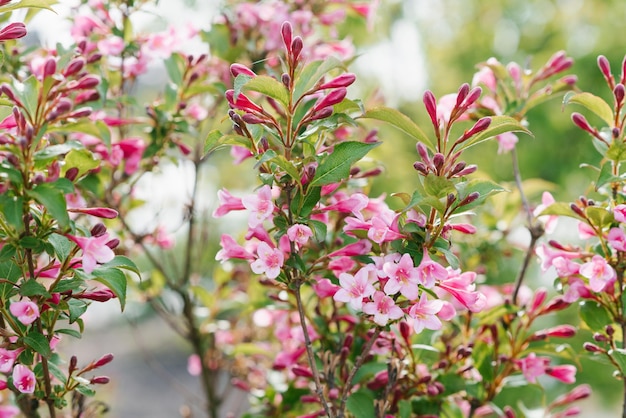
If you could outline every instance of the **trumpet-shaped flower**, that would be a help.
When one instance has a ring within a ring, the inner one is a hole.
[[[35,374],[28,367],[21,364],[17,364],[13,369],[12,378],[13,376],[13,384],[18,391],[22,393],[33,393],[35,389],[36,381]]]
[[[383,266],[383,270],[388,278],[389,279],[385,285],[383,290],[388,295],[392,295],[399,292],[409,300],[415,300],[418,296],[418,285],[420,281],[419,271],[414,266],[410,255],[408,253],[403,255],[397,263],[391,262],[386,262]]]
[[[82,260],[82,268],[87,273],[91,273],[95,268],[98,263],[105,263],[111,261],[115,256],[113,250],[106,245],[110,240],[108,233],[95,237],[83,237],[68,235],[67,236],[79,246],[83,253]]]
[[[333,299],[337,301],[347,303],[353,310],[361,310],[363,305],[362,303],[363,299],[371,296],[376,292],[371,282],[368,269],[364,267],[359,270],[354,276],[347,273],[340,273],[339,278],[341,288],[334,294]]]
[[[422,292],[420,299],[410,308],[408,314],[413,320],[413,327],[416,333],[420,333],[423,329],[440,330],[443,325],[437,315],[444,305],[443,301],[438,299],[432,300],[428,299],[426,292]]]
[[[9,373],[13,367],[15,360],[21,351],[19,350],[8,350],[4,348],[0,348],[0,373]]]
[[[218,193],[219,206],[213,211],[212,216],[215,217],[220,217],[225,215],[231,211],[238,210],[245,210],[246,208],[243,204],[241,199],[231,195],[229,191],[225,189],[220,189]]]
[[[313,234],[311,230],[308,226],[301,224],[295,224],[290,227],[287,231],[287,235],[290,241],[294,242],[301,246],[305,245]]]
[[[419,266],[417,267],[419,280],[421,284],[427,288],[432,288],[436,281],[444,280],[448,278],[448,271],[442,266],[438,263],[432,260],[429,255],[427,249],[424,249],[424,255],[422,260]]]
[[[12,315],[16,317],[22,324],[27,325],[32,323],[39,317],[40,313],[38,305],[33,302],[29,300],[24,300],[11,303],[9,309]]]
[[[580,275],[589,279],[589,287],[595,292],[601,292],[606,286],[606,285],[616,278],[616,274],[614,270],[607,262],[604,257],[598,255],[594,255],[591,260],[584,264],[580,268]]]
[[[275,279],[279,274],[284,261],[284,254],[279,249],[271,248],[266,242],[260,242],[257,248],[257,253],[258,257],[250,266],[253,272],[257,274],[265,274],[270,279]]]
[[[379,291],[376,291],[373,296],[373,302],[369,302],[363,305],[363,312],[369,315],[373,315],[375,323],[381,326],[385,326],[391,320],[395,320],[403,317],[404,313],[401,308],[397,306],[392,298]]]
[[[263,185],[256,195],[245,196],[242,200],[242,204],[250,213],[248,221],[249,228],[254,228],[259,225],[260,225],[267,219],[271,218],[275,208],[272,198],[271,189],[268,185]]]

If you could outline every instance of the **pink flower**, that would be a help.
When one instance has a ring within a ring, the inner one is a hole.
[[[419,280],[421,284],[427,288],[432,288],[436,281],[444,280],[448,278],[448,273],[446,269],[442,266],[436,262],[431,260],[427,249],[424,249],[424,255],[422,260],[419,266],[417,267],[419,276]]]
[[[3,41],[20,38],[25,36],[27,32],[26,28],[24,24],[20,22],[14,22],[1,29],[0,30],[0,41]]]
[[[447,292],[466,308],[473,312],[479,312],[486,307],[486,296],[480,292],[475,290],[475,286],[474,282],[477,274],[473,272],[462,272],[459,270],[454,270],[448,267],[448,277],[438,283],[439,287]]]
[[[383,216],[374,215],[370,221],[371,222],[371,226],[368,231],[367,236],[373,241],[379,244],[390,241],[396,240],[404,237],[404,235],[394,230],[393,222],[395,219],[391,220],[391,223],[386,221]]]
[[[418,269],[414,267],[413,261],[410,255],[406,252],[397,263],[391,262],[386,262],[382,268],[386,275],[389,279],[385,285],[383,290],[388,295],[393,295],[399,292],[409,300],[415,300],[418,296],[418,284],[420,281],[420,274]]]
[[[362,255],[366,254],[370,252],[372,248],[372,244],[367,240],[360,240],[356,242],[346,245],[346,246],[328,254],[328,257],[349,256]]]
[[[347,303],[353,309],[358,311],[362,309],[362,304],[363,298],[368,298],[376,292],[371,282],[370,273],[372,269],[363,266],[354,276],[346,273],[340,273],[339,278],[341,288],[334,294],[333,299],[337,301]]]
[[[109,36],[97,42],[98,49],[101,54],[108,56],[119,56],[123,51],[125,46],[125,42],[123,38],[116,36]]]
[[[349,196],[340,195],[339,200],[335,203],[323,208],[323,211],[336,211],[344,213],[351,213],[355,215],[353,216],[359,217],[361,212],[367,205],[369,200],[367,196],[361,193],[354,193],[353,195]]]
[[[380,291],[376,291],[373,296],[374,302],[369,302],[363,305],[363,312],[369,315],[374,315],[374,322],[381,326],[385,326],[389,321],[398,319],[404,316],[404,313],[401,308],[397,306],[392,298]]]
[[[580,267],[580,275],[589,279],[589,287],[595,292],[601,292],[610,282],[616,278],[616,274],[614,270],[607,262],[604,257],[595,254],[592,259]]]
[[[527,381],[531,383],[535,383],[537,378],[545,373],[548,366],[550,362],[550,359],[546,357],[537,357],[535,353],[531,352],[528,356],[520,360],[516,360],[516,363],[521,370],[523,374]]]
[[[626,204],[619,204],[618,206],[617,204],[613,210],[614,217],[617,222],[626,222]]]
[[[115,147],[121,149],[125,163],[125,166],[124,170],[125,174],[130,175],[134,173],[138,170],[140,162],[144,152],[146,145],[143,139],[138,137],[133,137],[131,138],[126,138],[115,144]]]
[[[287,235],[290,241],[294,242],[301,246],[305,245],[313,234],[311,230],[308,226],[301,224],[293,224],[287,231]]]
[[[4,348],[0,348],[0,373],[9,373],[13,367],[14,362],[17,357],[21,351],[17,350],[8,350]]]
[[[580,253],[576,251],[571,252],[567,251],[559,250],[553,248],[545,244],[543,244],[535,249],[536,255],[541,259],[541,270],[545,272],[553,265],[555,259],[561,257],[569,260],[580,257]]]
[[[98,263],[105,263],[111,261],[115,256],[113,250],[106,245],[110,240],[108,233],[102,235],[97,237],[83,237],[68,235],[67,236],[79,246],[83,253],[82,260],[82,268],[87,273],[91,273],[95,268]]]
[[[220,242],[222,249],[216,254],[215,259],[222,262],[232,258],[239,259],[254,259],[254,255],[247,251],[234,240],[231,236],[227,234],[223,234],[221,237]]]
[[[478,72],[474,74],[472,81],[472,85],[475,86],[482,84],[494,93],[496,91],[496,87],[497,81],[494,73],[492,69],[487,66],[482,66]]]
[[[420,299],[410,308],[408,314],[413,320],[413,327],[416,333],[420,333],[424,329],[436,330],[441,329],[442,323],[436,314],[441,310],[444,304],[442,300],[437,299],[433,300],[428,300],[426,292],[422,292]]]
[[[270,279],[275,279],[280,273],[284,260],[284,254],[278,249],[274,249],[264,242],[260,242],[257,248],[257,253],[258,259],[251,263],[250,266],[253,272],[257,274],[265,274]]]
[[[18,416],[20,412],[19,408],[15,406],[11,405],[0,405],[0,418],[13,418]],[[6,382],[5,385],[6,387]]]
[[[208,116],[208,111],[206,107],[201,105],[197,103],[191,103],[185,110],[185,114],[189,116],[198,121],[204,121]]]
[[[243,162],[245,160],[253,156],[254,155],[248,148],[240,146],[232,146],[230,149],[230,154],[233,158],[235,164],[239,164]]]
[[[27,367],[18,363],[14,368],[12,374],[13,380],[13,384],[18,391],[22,393],[33,393],[35,389],[36,381],[35,374]]]
[[[198,376],[201,374],[202,370],[202,365],[200,357],[196,354],[193,354],[188,357],[187,365],[187,369],[188,373],[192,376]]]
[[[14,316],[24,325],[28,325],[32,323],[38,318],[40,314],[39,310],[38,305],[33,302],[29,300],[21,300],[23,301],[12,302],[9,308],[10,312]]]
[[[611,228],[608,234],[607,239],[609,243],[615,250],[620,251],[626,251],[626,235],[622,229],[617,227],[613,227],[615,228]]]
[[[241,199],[231,195],[229,191],[223,188],[217,192],[220,205],[213,211],[212,216],[217,218],[225,215],[231,211],[240,210],[245,210],[245,206],[243,204]]]
[[[266,220],[271,218],[275,208],[275,206],[272,200],[272,195],[271,188],[267,185],[260,188],[257,194],[244,197],[242,201],[243,206],[250,211],[248,222],[249,227],[252,228],[262,224]]]
[[[330,297],[334,296],[340,289],[340,287],[332,283],[329,279],[325,278],[317,278],[316,282],[312,285],[313,289],[319,298],[324,299],[322,298]]]
[[[518,139],[516,135],[510,132],[507,132],[496,136],[496,140],[498,141],[499,147],[497,153],[500,154],[508,152],[514,149],[515,145],[518,141]]]
[[[547,191],[542,194],[542,203],[535,208],[533,215],[537,217],[544,223],[544,229],[547,235],[553,233],[556,228],[558,216],[554,215],[539,216],[546,208],[555,202],[554,197]]]

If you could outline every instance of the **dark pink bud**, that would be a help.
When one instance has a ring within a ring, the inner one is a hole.
[[[576,84],[578,80],[578,77],[575,75],[568,75],[563,77],[559,80],[559,81],[569,86],[572,86]]]
[[[624,85],[620,83],[616,85],[613,91],[616,101],[617,105],[621,105],[624,99],[625,94],[625,90]]]
[[[102,54],[98,53],[96,53],[88,57],[87,62],[89,64],[91,64],[98,61],[102,58]]]
[[[99,302],[105,302],[111,299],[116,297],[112,291],[108,289],[103,289],[92,292],[85,292],[81,294],[74,295],[74,298],[81,299],[85,299],[94,301]],[[99,367],[98,365],[94,367]]]
[[[293,32],[291,24],[287,21],[282,24],[281,31],[282,38],[287,51],[290,55],[291,51],[292,43]]]
[[[241,74],[251,77],[256,77],[256,75],[252,70],[241,64],[235,63],[230,66],[230,71],[233,77],[236,77]]]
[[[250,391],[251,389],[250,385],[246,382],[240,379],[234,378],[232,378],[230,383],[235,387],[236,387],[244,391]]]
[[[457,94],[455,108],[459,108],[467,96],[470,90],[470,88],[469,84],[465,83],[460,86],[460,87]]]
[[[91,230],[90,232],[92,237],[98,237],[104,235],[106,232],[106,227],[101,223],[97,223],[99,224],[94,225]]]
[[[87,90],[76,95],[75,100],[75,104],[78,105],[89,102],[96,101],[100,99],[100,93],[96,90]]]
[[[420,161],[413,163],[413,167],[419,172],[424,175],[427,175],[429,171],[428,170],[427,166],[422,162],[418,162]]]
[[[63,72],[63,76],[68,77],[74,75],[81,71],[84,67],[85,63],[85,59],[81,57],[79,57],[70,61],[69,63]]]
[[[612,78],[612,75],[609,61],[608,60],[605,56],[601,55],[599,55],[597,59],[597,64],[603,75],[606,79],[608,79]]]
[[[293,61],[296,62],[298,59],[303,48],[303,41],[301,37],[300,36],[296,36],[293,40],[291,46],[291,52],[293,57]]]
[[[464,108],[465,107],[469,107],[470,106],[479,99],[482,93],[482,88],[480,87],[476,87],[470,91],[467,96],[467,97],[463,103]]]
[[[74,181],[76,178],[79,172],[79,169],[76,167],[72,167],[67,170],[64,177],[71,181]]]
[[[437,129],[439,125],[437,119],[437,106],[435,97],[431,91],[427,90],[423,96],[423,101],[426,109],[430,117],[432,123]]]
[[[83,107],[67,115],[68,118],[74,118],[76,119],[89,116],[92,112],[92,108],[90,107]]]
[[[583,348],[587,351],[594,353],[598,353],[605,352],[605,350],[594,344],[589,342],[585,342],[583,345]]]
[[[86,75],[78,81],[75,88],[80,90],[89,89],[95,88],[100,82],[100,78],[94,75]]]
[[[56,60],[53,58],[48,58],[44,64],[43,73],[44,78],[49,77],[55,74],[56,72],[57,65],[56,64]]]
[[[514,411],[511,407],[507,405],[507,406],[504,407],[504,414],[505,418],[516,418],[516,415]]]
[[[576,333],[576,328],[570,325],[561,325],[535,332],[535,336],[539,336],[543,339],[548,337],[563,338],[568,338],[573,337]]]
[[[6,83],[2,83],[4,84],[0,85],[0,89],[1,93],[5,95],[13,102],[17,104],[21,103],[17,98],[11,87]]]
[[[55,109],[55,111],[59,114],[63,114],[68,112],[72,109],[73,105],[72,101],[68,98],[64,98],[66,97],[60,99]]]
[[[118,212],[114,209],[101,207],[96,207],[92,208],[72,208],[67,210],[71,212],[81,213],[101,218],[110,219],[116,218],[118,216]]]
[[[565,301],[560,297],[556,297],[547,303],[541,310],[540,314],[545,314],[562,310],[570,306],[570,303]]]
[[[411,334],[411,327],[404,321],[399,322],[399,327],[402,338],[407,342],[409,342]]]
[[[74,355],[72,355],[70,359],[69,368],[68,366],[69,372],[69,374],[76,370],[77,364],[77,357]]]
[[[90,381],[91,384],[105,384],[109,383],[110,379],[109,377],[105,376],[95,376],[97,377],[93,377]]]
[[[613,336],[615,332],[615,330],[612,325],[608,325],[605,327],[605,331],[609,336]]]
[[[262,118],[250,113],[246,113],[241,116],[242,120],[246,123],[251,124],[260,124],[268,122],[266,118]]]
[[[324,108],[317,112],[312,115],[309,119],[309,121],[311,121],[323,119],[327,118],[331,116],[333,112],[332,106],[331,106]]]
[[[313,108],[313,111],[316,112],[324,108],[329,107],[341,102],[345,98],[347,94],[347,88],[339,88],[332,91],[327,95],[319,99]]]
[[[26,27],[23,23],[19,22],[15,22],[10,24],[4,28],[0,29],[0,41],[4,41],[24,37],[27,33]]]
[[[292,369],[291,369],[295,376],[304,377],[308,378],[313,377],[313,375],[310,369],[306,367],[298,366],[293,366]]]
[[[60,166],[57,160],[53,161],[48,168],[48,173],[46,181],[51,182],[55,181],[59,178],[60,174]]]
[[[478,199],[480,197],[480,193],[478,192],[472,192],[464,199],[463,200],[459,205],[460,206],[466,205],[471,203]]]
[[[572,113],[571,118],[575,125],[584,130],[590,133],[594,133],[594,130],[589,124],[585,117],[582,114],[576,112]]]
[[[111,249],[115,249],[120,244],[120,240],[116,238],[114,238],[104,244]]]
[[[584,218],[586,218],[586,216],[583,210],[578,206],[574,203],[572,203],[571,202],[570,207],[574,213],[575,212],[578,215]]]
[[[488,117],[485,117],[480,119],[476,122],[472,128],[465,132],[462,138],[462,140],[469,138],[472,136],[485,130],[490,126],[492,120]]]
[[[622,62],[622,67],[620,79],[620,84],[626,84],[626,56],[625,56]]]
[[[347,87],[354,83],[356,79],[356,75],[352,73],[345,73],[319,86],[319,89],[337,88],[342,87]]]
[[[93,363],[93,368],[98,368],[103,366],[111,362],[114,358],[113,354],[110,353],[103,356],[99,359]]]
[[[478,168],[477,165],[473,164],[468,166],[454,175],[456,176],[454,177],[459,177],[466,176],[473,173],[477,171]]]
[[[423,143],[419,142],[416,144],[416,148],[420,156],[425,163],[430,164],[430,159],[427,148]]]
[[[436,169],[439,170],[441,169],[444,163],[445,159],[444,155],[443,154],[438,152],[434,154],[432,161]]]

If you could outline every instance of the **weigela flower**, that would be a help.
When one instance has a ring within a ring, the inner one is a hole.
[[[541,376],[546,373],[546,369],[550,363],[550,359],[546,357],[537,357],[535,353],[531,352],[528,356],[520,360],[516,360],[516,363],[521,370],[524,376],[528,382],[532,383],[536,382],[537,377]]]
[[[23,301],[12,302],[9,307],[10,313],[14,316],[23,324],[28,325],[32,323],[38,318],[39,318],[40,312],[37,304],[29,300],[21,300]]]
[[[271,217],[275,209],[275,206],[272,200],[272,195],[271,188],[267,185],[262,186],[256,195],[250,195],[243,198],[242,201],[243,206],[250,212],[248,223],[249,227],[252,228],[262,224],[263,222]]]
[[[257,248],[257,254],[258,258],[250,264],[252,271],[257,274],[265,274],[267,278],[274,279],[279,276],[284,260],[284,254],[279,249],[271,248],[266,242],[260,242]]]
[[[369,315],[373,315],[375,323],[381,326],[385,326],[389,321],[398,319],[404,316],[404,313],[401,308],[397,306],[392,298],[379,291],[376,291],[373,296],[373,302],[368,302],[363,305],[363,312]]]
[[[614,249],[618,251],[626,251],[626,235],[622,229],[617,227],[613,227],[615,228],[611,228],[607,236],[607,240]]]
[[[20,350],[8,350],[4,348],[0,348],[0,373],[9,373],[13,367],[15,360],[21,352]]]
[[[339,278],[341,288],[334,294],[333,299],[337,301],[347,303],[353,309],[358,311],[362,309],[362,300],[371,296],[376,292],[371,282],[370,274],[371,268],[363,267],[354,276],[347,273],[340,273]]]
[[[301,246],[305,245],[313,234],[311,230],[307,225],[299,224],[293,224],[287,231],[287,235],[290,241],[294,242]]]
[[[222,262],[232,258],[239,259],[254,259],[254,255],[245,249],[236,242],[231,236],[227,234],[223,234],[221,237],[220,242],[222,249],[217,252],[215,259]]]
[[[617,222],[626,222],[626,204],[619,204],[618,206],[617,204],[613,210],[614,217]]]
[[[83,237],[68,235],[67,236],[79,246],[82,251],[82,268],[87,273],[91,273],[95,268],[98,263],[106,263],[112,260],[115,256],[113,250],[106,245],[110,240],[108,233],[106,233],[97,237]]]
[[[436,314],[441,310],[444,304],[442,300],[437,299],[431,300],[428,299],[426,292],[422,292],[420,299],[410,308],[408,314],[413,320],[413,327],[416,333],[420,333],[424,329],[436,330],[441,329],[442,323]]]
[[[218,193],[219,206],[213,211],[212,216],[215,217],[220,217],[225,215],[231,211],[237,211],[246,209],[242,202],[242,199],[236,197],[232,195],[229,191],[225,189],[220,189]]]
[[[21,364],[17,364],[13,369],[12,377],[13,379],[13,384],[18,391],[22,393],[33,393],[35,389],[36,384],[36,380],[35,375],[28,367]]]
[[[435,284],[436,280],[437,281],[445,280],[448,276],[448,271],[442,266],[438,263],[432,260],[429,255],[427,249],[424,249],[424,255],[422,260],[419,266],[417,267],[419,276],[419,280],[421,284],[427,288],[432,288]]]
[[[397,263],[391,262],[386,262],[382,268],[389,280],[386,283],[383,290],[388,295],[393,295],[399,292],[409,300],[415,300],[418,296],[418,285],[420,282],[420,272],[414,265],[411,257],[408,253],[403,255]]]
[[[0,405],[0,418],[12,418],[17,417],[20,413],[20,411],[18,407],[11,405]],[[6,388],[6,383],[5,386]]]
[[[594,255],[591,260],[583,264],[580,268],[580,274],[588,279],[589,279],[589,287],[595,292],[601,292],[616,276],[615,270],[609,265],[605,258],[599,255]]]
[[[535,208],[533,215],[543,222],[544,228],[546,234],[551,234],[556,228],[558,216],[552,215],[539,216],[546,208],[555,202],[554,197],[547,191],[542,194],[542,203]]]

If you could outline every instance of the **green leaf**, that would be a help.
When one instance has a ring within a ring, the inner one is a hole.
[[[295,166],[292,162],[288,160],[282,155],[278,155],[270,161],[275,164],[279,167],[283,169],[291,178],[299,184],[301,184],[300,174]]]
[[[49,292],[47,291],[46,287],[34,279],[30,279],[25,281],[21,284],[19,293],[23,296],[29,297],[38,296],[43,296],[46,298],[50,298],[51,296]]]
[[[626,160],[626,145],[622,140],[618,140],[612,142],[606,152],[606,158],[614,161],[619,162]]]
[[[63,293],[67,291],[74,291],[80,289],[84,284],[84,280],[80,278],[75,277],[70,279],[64,279],[58,282],[52,291],[58,293]]]
[[[24,230],[23,215],[23,197],[11,196],[3,193],[0,197],[0,214],[18,233]]]
[[[204,145],[204,152],[205,156],[217,149],[222,144],[220,141],[224,136],[221,131],[216,129],[211,131],[210,131],[205,140]]]
[[[579,220],[582,218],[574,212],[571,208],[570,204],[563,202],[555,202],[546,207],[538,216],[551,215],[565,216],[574,218]]]
[[[351,166],[356,162],[363,158],[369,151],[380,144],[379,143],[344,142],[335,146],[332,153],[322,160],[317,169],[314,177],[310,183],[309,187],[319,186],[339,182],[349,176]]]
[[[458,198],[460,201],[467,197],[470,193],[477,192],[479,193],[479,197],[474,201],[469,204],[465,205],[460,208],[465,211],[480,205],[489,197],[495,194],[507,191],[508,190],[493,181],[480,179],[473,179],[468,181],[459,183],[455,186],[459,194]]]
[[[257,76],[248,80],[243,87],[243,91],[254,91],[270,97],[281,103],[284,107],[288,107],[289,103],[289,95],[285,86],[277,80],[271,77],[263,75]]]
[[[478,344],[474,349],[472,355],[474,359],[476,366],[475,366],[481,375],[484,381],[490,381],[493,379],[495,372],[494,368],[492,364],[493,356],[493,349],[490,345],[486,344]]]
[[[33,329],[25,336],[23,340],[26,345],[42,356],[47,358],[51,356],[51,352],[49,342],[47,338],[44,335]]]
[[[95,280],[103,284],[115,294],[119,300],[122,312],[124,309],[126,300],[127,280],[126,276],[122,271],[115,268],[100,267],[92,272]]]
[[[65,164],[63,167],[63,175],[70,168],[78,168],[78,173],[77,178],[81,177],[90,171],[98,167],[101,161],[96,160],[93,155],[89,150],[83,149],[74,149],[69,152],[65,157]]]
[[[408,117],[397,110],[382,106],[381,107],[377,107],[367,110],[360,118],[374,119],[386,122],[416,139],[432,149],[434,149],[434,145],[431,140],[419,127],[419,126]]]
[[[86,122],[84,121],[72,123],[68,123],[60,126],[51,127],[47,128],[49,132],[78,132],[93,136],[102,140],[110,149],[111,143],[111,133],[109,128],[103,121],[99,120],[94,122]]]
[[[620,372],[623,377],[626,373],[626,350],[618,348],[616,348],[608,351],[608,355],[615,360],[615,361],[619,366]]]
[[[48,362],[48,368],[50,373],[58,380],[62,383],[65,384],[67,380],[67,378],[64,373],[57,365],[52,362]],[[42,363],[38,363],[38,365],[40,364]]]
[[[290,210],[294,215],[304,218],[308,218],[316,204],[318,203],[321,197],[321,187],[317,186],[318,187],[309,187],[303,199],[301,192],[299,188],[292,202]]]
[[[614,221],[614,217],[612,212],[605,209],[601,207],[595,206],[590,206],[585,209],[585,213],[595,226],[602,228],[609,225]]]
[[[78,320],[86,311],[89,305],[84,301],[76,299],[70,299],[68,302],[69,319],[69,323],[71,324]]]
[[[72,242],[64,236],[59,234],[54,233],[48,236],[48,240],[53,247],[56,256],[62,263],[68,257],[73,246]]]
[[[54,12],[51,6],[59,2],[56,0],[21,0],[21,1],[8,4],[4,6],[0,7],[0,13],[4,13],[22,8],[37,8],[46,9]]]
[[[82,334],[76,330],[72,329],[64,328],[60,329],[56,329],[55,332],[56,333],[69,335],[75,338],[80,339],[82,338]]]
[[[343,63],[336,58],[332,56],[324,60],[313,61],[305,66],[299,74],[297,74],[294,89],[294,101],[298,101],[302,96],[310,90],[329,72],[337,68],[343,67]]]
[[[467,141],[462,143],[459,149],[466,149],[472,146],[485,141],[495,136],[508,132],[522,132],[532,137],[534,135],[517,120],[511,117],[510,116],[499,116],[491,116],[491,123],[487,129],[472,137]]]
[[[319,242],[323,242],[326,240],[327,230],[327,226],[324,222],[314,220],[310,220],[309,222],[309,226],[311,227],[313,231],[315,236],[315,240]]]
[[[582,320],[588,325],[591,330],[603,330],[607,325],[612,323],[610,316],[606,309],[601,305],[592,301],[586,300],[579,303],[579,313]]]
[[[399,418],[410,418],[412,410],[411,409],[411,404],[410,400],[400,400],[398,403],[398,412]]]
[[[30,116],[33,120],[36,116],[39,88],[39,84],[37,80],[34,75],[32,75],[25,79],[23,83],[15,83],[14,89],[17,96],[23,104],[26,111]]]
[[[8,244],[7,242],[0,250],[0,262],[5,262],[9,260],[14,256],[16,252],[16,247],[12,244]]]
[[[596,191],[603,186],[609,183],[614,182],[619,182],[623,180],[619,177],[613,175],[612,170],[613,166],[613,162],[607,160],[602,166],[595,184],[595,189]]]
[[[179,53],[174,53],[167,59],[164,62],[168,75],[171,81],[177,86],[181,86],[185,69],[186,63],[183,57]]]
[[[65,229],[69,227],[70,219],[67,211],[66,202],[63,192],[48,183],[40,183],[28,192],[30,196],[45,207],[53,218],[57,220],[61,228]]]
[[[44,161],[52,159],[60,155],[66,154],[72,150],[83,149],[84,147],[81,143],[73,141],[69,141],[62,144],[57,144],[49,146],[35,153],[34,157],[36,161]]]
[[[347,400],[346,403],[347,410],[351,413],[356,417],[372,417],[376,416],[376,412],[374,406],[374,396],[370,393],[372,392],[362,389],[350,395]]]
[[[429,173],[424,179],[423,186],[427,196],[430,196],[438,198],[445,198],[450,193],[456,192],[454,184],[451,180],[444,177]]]
[[[115,255],[114,259],[102,265],[101,268],[119,268],[131,271],[140,276],[140,272],[136,264],[132,260],[125,256],[119,255]]]
[[[566,105],[571,103],[581,105],[595,114],[603,120],[610,127],[614,127],[614,116],[612,108],[600,97],[584,91],[583,93],[569,94],[564,97],[563,103]]]

